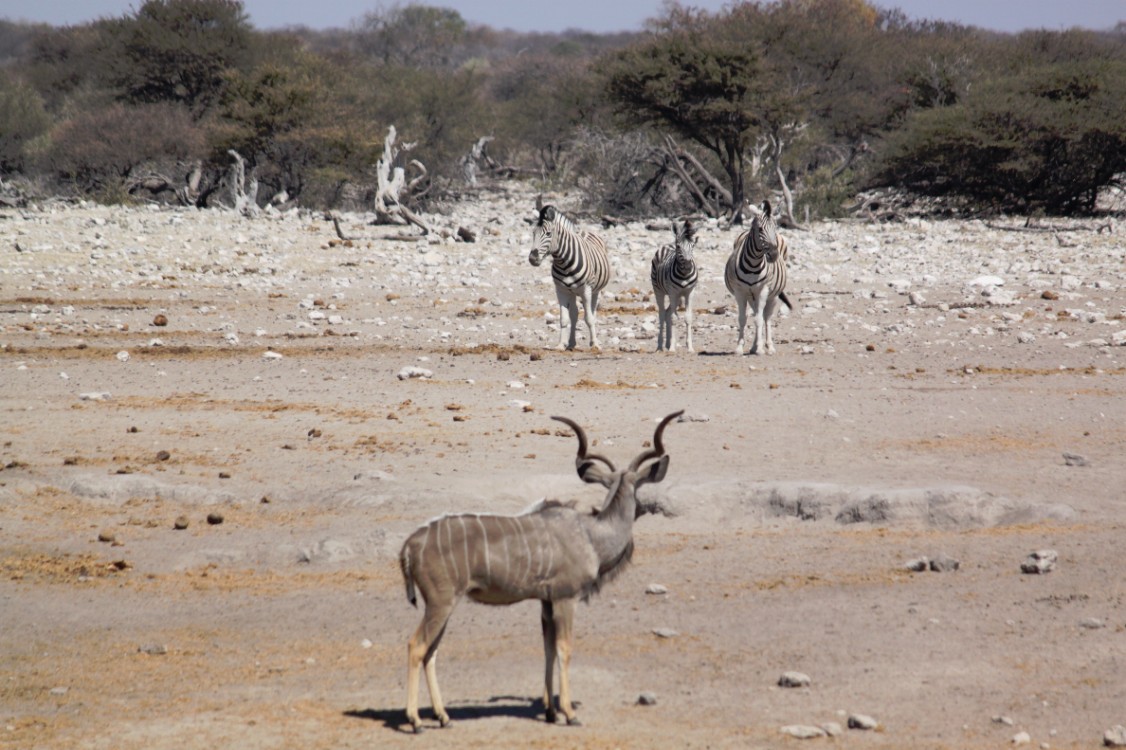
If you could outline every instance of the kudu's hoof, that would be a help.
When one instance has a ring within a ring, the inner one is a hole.
[[[567,726],[578,727],[582,726],[582,722],[577,717],[574,717],[567,719]]]

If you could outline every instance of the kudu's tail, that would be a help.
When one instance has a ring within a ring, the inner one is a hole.
[[[405,585],[407,599],[413,606],[417,607],[417,600],[416,591],[411,568],[410,550],[405,546],[400,555],[400,566]]]

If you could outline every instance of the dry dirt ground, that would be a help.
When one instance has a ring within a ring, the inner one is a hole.
[[[349,216],[346,243],[316,214],[257,217],[151,209],[48,206],[0,214],[0,748],[315,748],[434,747],[651,748],[714,747],[1001,748],[1026,731],[1032,747],[1094,748],[1126,714],[1126,336],[1122,236],[1081,227],[1055,232],[967,223],[823,224],[792,233],[794,313],[777,321],[777,355],[734,357],[734,313],[719,276],[735,230],[705,225],[695,351],[656,354],[647,260],[669,233],[634,225],[607,233],[623,259],[602,311],[603,348],[556,352],[554,295],[545,270],[527,265],[527,197],[510,190],[451,213],[480,234],[478,243],[409,241]],[[547,726],[537,704],[543,669],[538,603],[496,609],[463,602],[443,642],[438,673],[454,724],[439,730],[422,696],[427,732],[415,737],[404,723],[407,639],[421,615],[406,602],[396,556],[406,534],[437,514],[467,510],[516,513],[543,496],[600,503],[601,493],[574,476],[575,438],[549,416],[569,415],[613,458],[627,461],[651,438],[655,419],[680,408],[687,418],[668,426],[669,477],[642,497],[662,512],[637,519],[633,566],[577,612],[572,684],[583,727]],[[845,725],[853,712],[875,718],[878,728],[803,741],[782,733],[785,725]],[[1058,551],[1057,569],[1043,576],[1020,573],[1027,555],[1041,548]],[[908,572],[908,560],[946,555],[961,563],[955,572]],[[973,276],[998,273],[1007,296],[984,297]],[[809,675],[809,687],[784,690],[776,682],[789,669]],[[430,377],[397,377],[413,366]]]

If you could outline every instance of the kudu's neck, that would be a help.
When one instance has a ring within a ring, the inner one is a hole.
[[[590,536],[600,559],[604,561],[618,558],[624,549],[632,540],[632,528],[636,514],[636,477],[627,475],[618,477],[616,482],[610,486],[606,502],[596,515],[588,516]]]

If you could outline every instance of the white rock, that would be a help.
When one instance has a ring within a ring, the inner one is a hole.
[[[997,286],[1001,286],[1005,283],[1002,278],[994,275],[981,275],[968,282],[968,286],[978,286],[982,287]]]
[[[826,736],[827,732],[819,727],[808,725],[788,725],[781,727],[780,731],[784,734],[799,739],[813,739]]]
[[[399,380],[416,379],[420,378],[425,379],[431,378],[433,374],[431,370],[424,368],[412,366],[408,366],[403,368],[398,372],[397,376]]]
[[[130,357],[129,351],[124,351],[119,351],[116,355],[117,360],[123,362],[127,362]]]
[[[264,359],[271,360],[279,360],[283,358],[283,355],[277,352],[267,351],[262,355]]]
[[[108,392],[87,392],[79,394],[79,399],[85,401],[103,401],[108,400],[112,395]]]

